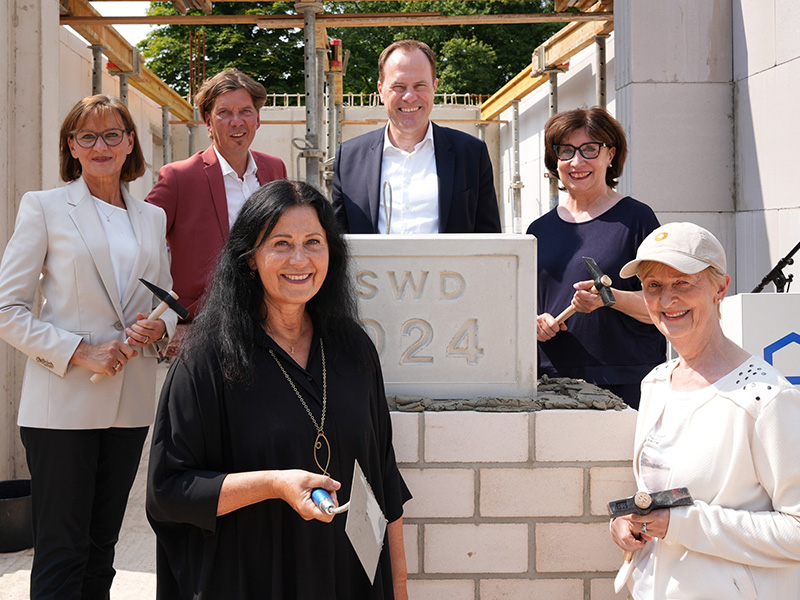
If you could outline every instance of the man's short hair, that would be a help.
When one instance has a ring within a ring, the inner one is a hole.
[[[258,112],[262,108],[266,100],[266,91],[264,86],[234,67],[223,71],[203,83],[195,98],[195,104],[200,114],[200,118],[204,120],[207,113],[211,112],[217,98],[222,94],[240,89],[245,89],[251,97],[255,108]]]
[[[436,80],[436,59],[434,53],[428,45],[423,42],[415,40],[407,39],[394,42],[383,50],[380,56],[378,65],[379,69],[379,81],[384,82],[384,70],[385,64],[389,57],[394,51],[399,50],[409,53],[419,49],[427,58],[431,66],[432,72],[432,79]]]

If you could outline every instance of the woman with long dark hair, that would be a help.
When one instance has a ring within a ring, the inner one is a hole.
[[[172,367],[163,389],[154,435],[148,481],[148,515],[158,537],[158,598],[405,598],[405,560],[402,537],[402,505],[410,496],[396,465],[391,439],[391,427],[377,352],[357,322],[355,304],[348,277],[346,246],[328,201],[313,187],[300,182],[274,181],[249,197],[236,221],[213,276],[212,285],[181,356]],[[334,497],[349,498],[354,461],[358,460],[389,523],[374,585],[370,583],[344,531],[345,520],[325,514],[311,500],[312,489],[325,488]]]

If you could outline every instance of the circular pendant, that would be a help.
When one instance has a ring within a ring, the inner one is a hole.
[[[327,470],[330,463],[331,454],[329,442],[323,432],[319,432],[315,440],[314,447],[314,456],[316,464],[325,476],[330,476]],[[324,451],[324,457],[325,465],[323,468],[319,455],[319,451]]]

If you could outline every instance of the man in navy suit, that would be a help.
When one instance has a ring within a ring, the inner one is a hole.
[[[437,84],[435,58],[427,44],[413,40],[402,40],[387,47],[380,56],[378,89],[389,119],[386,128],[365,134],[341,144],[337,151],[334,166],[333,202],[339,222],[348,233],[499,233],[501,228],[491,162],[485,142],[465,133],[433,124],[430,119]]]

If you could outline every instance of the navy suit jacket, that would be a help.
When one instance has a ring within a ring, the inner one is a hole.
[[[437,173],[439,184],[439,233],[500,233],[501,227],[491,162],[485,142],[466,133],[432,124]],[[338,221],[347,233],[377,233],[384,134],[385,129],[379,129],[340,144],[335,157],[332,199]]]

